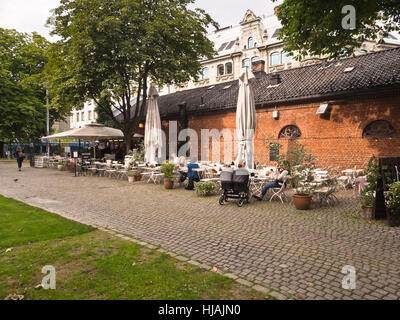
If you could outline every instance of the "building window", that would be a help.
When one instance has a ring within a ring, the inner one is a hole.
[[[226,74],[232,74],[233,72],[233,65],[230,61],[229,63],[226,63],[225,66],[225,70]]]
[[[251,61],[252,63],[256,62],[260,60],[260,57],[258,56],[256,56],[252,58]]]
[[[279,159],[279,145],[278,145],[275,143],[270,143],[269,150],[269,155],[270,161],[278,161]]]
[[[360,55],[363,55],[367,53],[367,51],[362,49],[361,51],[360,49]]]
[[[202,74],[202,78],[204,79],[208,79],[209,77],[209,69],[210,68],[206,67],[204,69],[203,67]]]
[[[376,120],[378,121],[373,121],[373,122],[366,126],[363,132],[363,138],[386,138],[393,137],[397,136],[397,132],[393,125],[388,121],[382,120]]]
[[[83,113],[82,111],[81,116],[81,121],[85,121],[84,111]]]
[[[289,52],[287,52],[283,51],[282,54],[282,64],[289,63],[291,60],[291,56],[290,58]]]
[[[250,59],[246,58],[248,59],[244,59],[242,62],[242,67],[250,68],[251,64],[250,63]]]
[[[79,112],[77,112],[76,115],[76,121],[79,122]]]
[[[254,48],[254,41],[253,37],[250,37],[248,40],[248,47],[249,49]]]
[[[297,139],[302,137],[301,132],[299,128],[297,126],[293,125],[290,125],[285,127],[280,131],[279,135],[279,139]]]
[[[92,120],[92,112],[90,111],[88,111],[88,120]]]
[[[217,66],[217,71],[219,76],[223,76],[225,72],[225,69],[223,64]]]
[[[280,63],[280,56],[279,52],[275,52],[270,55],[271,59],[271,66],[279,65]]]

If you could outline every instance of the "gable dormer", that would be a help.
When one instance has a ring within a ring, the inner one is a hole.
[[[262,45],[264,41],[263,36],[263,26],[261,21],[261,17],[255,15],[253,11],[249,9],[246,13],[243,19],[240,24],[242,26],[241,35],[239,40],[240,44],[239,46],[241,50],[245,50],[250,48],[257,47]]]
[[[249,23],[256,21],[260,21],[261,19],[261,18],[256,16],[252,10],[248,9],[243,20],[240,23],[242,26]]]

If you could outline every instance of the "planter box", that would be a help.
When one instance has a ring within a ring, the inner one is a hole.
[[[387,215],[388,223],[389,227],[399,227],[400,225],[400,213],[393,214],[390,209],[387,209]]]

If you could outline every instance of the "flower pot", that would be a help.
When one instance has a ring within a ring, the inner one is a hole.
[[[164,187],[167,189],[173,189],[174,183],[174,181],[166,179],[164,181]]]
[[[57,169],[60,171],[62,171],[63,167],[63,165],[57,165]]]
[[[391,211],[387,216],[388,220],[388,223],[389,227],[399,227],[400,225],[400,213],[393,214]]]
[[[312,197],[311,195],[304,195],[294,194],[293,197],[293,201],[295,206],[297,210],[307,210],[310,208]]]
[[[128,176],[128,181],[129,183],[133,183],[134,182],[134,178],[136,177],[132,176]]]
[[[135,181],[141,181],[142,177],[143,176],[139,173],[137,174],[136,174],[134,178],[135,178]]]
[[[364,219],[368,220],[372,220],[374,218],[374,214],[375,208],[372,206],[364,206],[366,207],[362,207],[362,212],[361,210],[360,216]]]

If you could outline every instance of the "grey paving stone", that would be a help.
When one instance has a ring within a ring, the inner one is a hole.
[[[239,209],[233,202],[220,207],[217,197],[199,198],[195,193],[180,189],[167,191],[160,185],[141,183],[129,184],[123,181],[99,177],[85,177],[73,178],[70,173],[47,169],[24,168],[21,173],[16,172],[14,164],[0,163],[0,194],[4,195],[53,212],[72,220],[123,234],[136,239],[136,243],[152,248],[162,247],[164,251],[173,256],[190,257],[189,263],[211,270],[212,266],[216,266],[219,272],[233,273],[240,277],[252,279],[282,293],[296,293],[302,290],[305,299],[368,299],[391,298],[400,300],[400,228],[391,228],[375,222],[369,223],[357,218],[358,202],[351,190],[338,192],[339,204],[332,208],[324,207],[298,213],[291,204],[277,202],[254,202]],[[341,272],[342,267],[349,264],[356,266],[358,278],[357,289],[348,293],[342,291],[341,282],[344,276]],[[13,181],[17,173],[20,184]],[[57,200],[55,204],[45,200]]]

